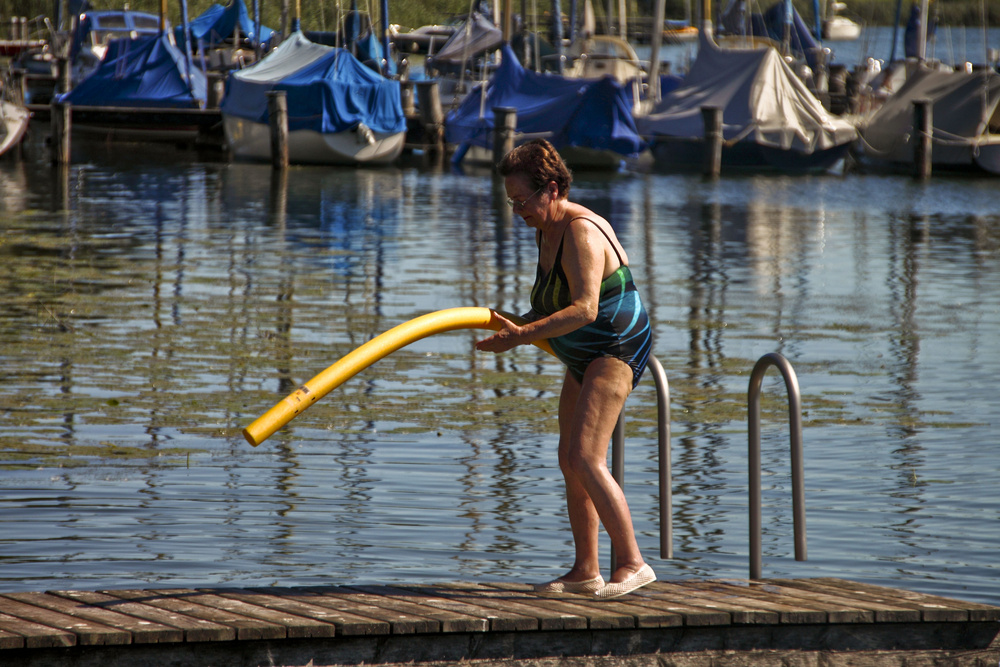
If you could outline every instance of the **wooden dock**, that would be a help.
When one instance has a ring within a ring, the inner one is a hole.
[[[527,585],[494,583],[417,586],[374,586],[163,589],[28,592],[0,594],[0,665],[31,667],[57,665],[61,667],[306,665],[423,664],[471,661],[485,665],[647,665],[704,666],[745,665],[969,665],[995,667],[1000,661],[1000,607],[829,578],[801,579],[662,581],[616,600],[600,601],[575,594],[535,594]]]

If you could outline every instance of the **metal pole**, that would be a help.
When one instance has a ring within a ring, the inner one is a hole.
[[[619,487],[624,491],[624,407],[618,417],[612,438],[612,475]],[[617,557],[613,544],[611,550],[611,573],[617,569]]]
[[[670,420],[670,398],[667,377],[661,364],[655,357],[651,356],[647,367],[652,372],[657,391],[658,421],[658,457],[660,536],[660,559],[672,559],[672,464]]]
[[[783,376],[788,396],[790,433],[793,510],[794,542],[795,561],[807,560],[806,547],[804,492],[804,467],[802,449],[801,416],[801,402],[797,378],[791,364],[779,353],[768,353],[759,359],[751,374],[748,396],[749,430],[748,456],[749,476],[750,579],[761,579],[761,523],[761,461],[760,428],[760,395],[763,378],[769,366],[776,366]]]

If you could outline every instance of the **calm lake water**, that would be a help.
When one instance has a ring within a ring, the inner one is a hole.
[[[531,234],[504,204],[504,194],[487,172],[458,173],[418,162],[379,170],[292,168],[283,180],[266,165],[232,163],[166,148],[95,146],[65,171],[52,170],[37,137],[25,161],[0,163],[0,565],[0,590],[181,586],[545,580],[563,572],[573,558],[556,459],[555,409],[562,369],[534,347],[492,356],[472,349],[482,332],[460,331],[431,337],[397,352],[351,379],[256,449],[246,444],[239,431],[291,391],[370,338],[424,313],[463,305],[525,311],[536,258]],[[803,397],[808,561],[794,561],[785,386],[773,369],[764,385],[764,576],[845,578],[1000,604],[1000,516],[997,379],[1000,375],[1000,202],[997,179],[938,176],[929,181],[867,175],[701,177],[625,173],[577,175],[572,197],[609,218],[622,238],[655,327],[654,351],[671,381],[674,559],[660,559],[654,389],[648,374],[628,402],[626,488],[643,551],[661,578],[748,577],[747,388],[751,368],[763,354],[779,351],[795,367]]]

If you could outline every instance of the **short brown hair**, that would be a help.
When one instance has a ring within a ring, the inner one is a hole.
[[[504,177],[514,174],[525,174],[530,180],[534,187],[541,188],[551,181],[557,184],[559,195],[564,197],[568,194],[572,178],[572,174],[559,154],[549,141],[543,139],[535,139],[513,149],[505,155],[497,166],[498,173]]]

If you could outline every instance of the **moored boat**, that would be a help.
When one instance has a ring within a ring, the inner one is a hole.
[[[267,92],[280,90],[286,92],[288,112],[288,149],[290,162],[308,164],[386,164],[395,160],[403,151],[406,128],[398,81],[388,79],[363,65],[346,49],[315,44],[297,31],[253,66],[231,73],[221,109],[227,144],[235,157],[262,160],[271,159],[271,146]]]
[[[908,168],[913,166],[915,145],[919,136],[914,123],[914,105],[919,100],[929,101],[932,121],[931,165],[937,169],[979,170],[1000,176],[1000,74],[987,68],[971,71],[936,68],[921,64],[910,72],[903,86],[886,100],[860,127],[859,158],[868,167]]]
[[[828,112],[773,48],[753,49],[720,49],[709,36],[702,35],[697,59],[680,85],[665,96],[649,113],[636,118],[636,128],[651,143],[655,169],[682,170],[701,167],[704,163],[705,130],[702,108],[713,107],[722,111],[722,168],[767,169],[794,173],[828,171],[847,155],[858,134],[853,124]]]

